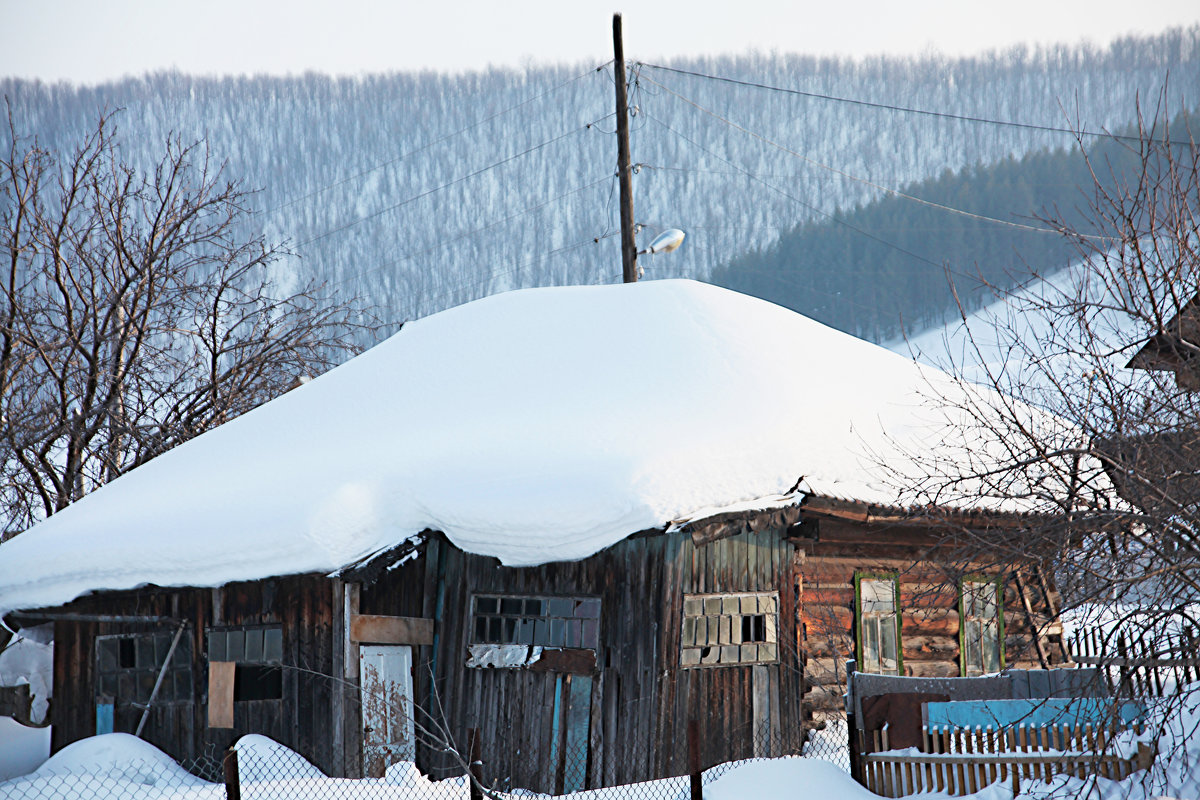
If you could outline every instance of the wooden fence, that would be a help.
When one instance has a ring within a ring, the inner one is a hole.
[[[1024,781],[1050,781],[1055,775],[1066,774],[1081,778],[1094,775],[1119,781],[1138,770],[1147,768],[1153,763],[1154,749],[1140,742],[1137,754],[1129,759],[1104,752],[1113,732],[1091,726],[1055,726],[960,729],[923,729],[922,753],[911,750],[888,751],[887,730],[872,732],[873,740],[862,750],[876,750],[860,756],[863,784],[868,790],[885,797],[898,797],[917,792],[939,791],[952,795],[970,794],[998,781],[1010,782],[1015,795]]]
[[[1104,634],[1095,628],[1080,631],[1071,637],[1070,651],[1073,661],[1080,666],[1097,666],[1105,677],[1113,694],[1125,697],[1162,697],[1193,681],[1200,680],[1200,632],[1194,625],[1183,624],[1174,634],[1156,637],[1157,642],[1138,634],[1135,629]]]

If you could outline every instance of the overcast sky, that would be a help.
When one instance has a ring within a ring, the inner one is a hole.
[[[945,0],[843,0],[837,3],[794,0],[698,0],[691,2],[596,0],[403,0],[396,2],[297,0],[203,0],[191,3],[157,0],[0,0],[0,75],[93,83],[126,75],[171,68],[201,74],[296,73],[312,70],[341,74],[397,70],[465,71],[494,65],[512,67],[554,62],[605,61],[612,57],[611,15],[623,11],[626,58],[650,61],[666,57],[760,50],[858,56],[879,53],[918,53],[932,49],[954,56],[1022,42],[1038,43],[1091,41],[1101,45],[1128,33],[1156,33],[1168,27],[1200,23],[1198,0]]]

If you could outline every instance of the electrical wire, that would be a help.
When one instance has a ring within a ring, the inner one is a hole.
[[[299,243],[297,247],[303,247],[356,226],[364,222],[375,218],[488,172],[493,169],[521,158],[591,128],[595,123],[591,122],[521,151],[441,185],[430,189],[337,227],[324,232]],[[599,118],[605,119],[612,114]]]
[[[885,246],[939,269],[944,269],[942,265],[881,238],[816,207],[769,183],[737,164],[710,150],[686,135],[676,130],[661,120],[651,115],[646,115],[668,131],[713,157],[728,164],[752,180],[816,214],[826,218],[854,232],[867,237]]]
[[[330,285],[340,285],[353,280],[359,280],[388,267],[394,266],[402,262],[446,248],[470,237],[541,209],[566,198],[603,184],[611,180],[609,176],[605,177],[574,188],[532,206],[528,206],[506,217],[442,240],[437,244],[427,248],[412,251],[392,260],[383,263],[362,272],[352,274],[335,281]]]
[[[1059,235],[1063,232],[1058,230],[1004,220],[926,200],[854,175],[806,156],[749,129],[713,111],[659,83],[646,76],[645,80],[650,81],[683,102],[735,129],[770,146],[812,165],[891,195],[950,213],[982,221],[1033,232]],[[1099,241],[1111,241],[1112,237],[1083,234],[1077,234],[1082,238]]]
[[[257,214],[272,214],[313,198],[327,191],[364,177],[378,170],[391,166],[460,135],[493,121],[554,93],[605,68],[611,61],[575,76],[539,94],[499,111],[462,128],[434,139],[414,149],[360,171],[337,181],[320,187],[306,194],[265,210],[253,212]]]
[[[740,86],[835,102],[850,104],[883,110],[975,123],[1009,127],[1044,132],[1068,134],[1077,139],[1091,137],[1142,144],[1143,138],[1136,136],[1115,134],[1104,131],[1098,132],[1002,120],[887,104],[789,88],[719,76],[710,75],[694,71],[643,62],[638,62],[639,66]],[[1191,146],[1191,142],[1167,139],[1161,143],[1173,146]]]

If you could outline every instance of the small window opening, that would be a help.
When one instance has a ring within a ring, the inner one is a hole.
[[[766,620],[765,615],[761,614],[755,615],[747,615],[741,617],[742,637],[743,642],[766,642]]]
[[[136,644],[134,638],[124,638],[119,641],[119,667],[122,669],[132,669],[136,668]]]
[[[282,670],[277,666],[238,663],[235,673],[234,701],[275,700],[282,699]]]

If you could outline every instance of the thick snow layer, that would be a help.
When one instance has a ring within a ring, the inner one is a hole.
[[[39,728],[26,726],[8,717],[0,717],[0,782],[34,771],[49,757],[51,731],[50,727]]]
[[[31,700],[31,716],[34,723],[39,724],[45,720],[52,692],[53,680],[53,625],[45,625],[22,629],[0,653],[0,686],[18,686],[26,683],[30,686]]]
[[[486,298],[407,325],[392,338],[336,369],[144,465],[0,546],[0,611],[61,604],[91,590],[132,588],[143,584],[204,586],[274,575],[335,570],[427,528],[441,530],[459,547],[515,566],[583,558],[637,531],[787,493],[798,484],[801,491],[889,505],[929,501],[894,488],[925,474],[917,455],[949,462],[986,459],[994,446],[983,434],[953,432],[932,397],[960,397],[969,391],[937,371],[769,303],[696,282],[672,280],[625,285],[524,290]],[[941,502],[1006,508],[964,486]]]
[[[753,761],[733,769],[704,788],[704,797],[708,800],[745,800],[749,798],[782,798],[795,797],[846,800],[876,800],[877,796],[859,784],[845,771],[827,761],[802,758],[782,758],[769,760]]]

